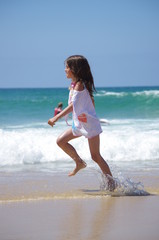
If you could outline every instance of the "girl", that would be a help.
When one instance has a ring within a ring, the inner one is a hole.
[[[68,57],[65,61],[65,70],[67,79],[72,79],[70,91],[69,96],[68,106],[60,113],[52,118],[48,120],[48,124],[52,126],[61,118],[73,111],[73,122],[72,127],[67,130],[58,137],[57,142],[58,146],[75,161],[76,166],[74,170],[68,174],[73,177],[80,169],[86,168],[86,164],[80,157],[73,146],[68,142],[71,140],[77,138],[81,136],[85,136],[88,140],[89,147],[92,159],[98,164],[103,173],[106,177],[108,181],[108,186],[112,187],[114,191],[112,174],[108,165],[102,157],[100,153],[100,140],[99,135],[102,131],[100,124],[95,112],[93,93],[95,89],[93,78],[90,68],[89,64],[86,58],[80,55],[75,55]]]

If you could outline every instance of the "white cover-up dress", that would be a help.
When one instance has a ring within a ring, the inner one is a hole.
[[[87,138],[91,138],[96,136],[100,134],[102,131],[101,127],[100,122],[96,114],[94,104],[93,106],[92,100],[88,91],[85,86],[84,90],[80,91],[79,91],[72,89],[70,90],[68,104],[72,103],[73,105],[73,117],[72,128],[72,132],[74,136],[84,136]]]

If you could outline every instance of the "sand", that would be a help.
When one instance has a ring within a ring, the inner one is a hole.
[[[149,240],[159,240],[159,229],[158,225],[159,221],[159,196],[135,197],[108,197],[96,198],[87,198],[52,200],[39,201],[4,204],[0,205],[0,239],[3,240],[60,240],[72,239],[71,240],[77,239],[85,240],[83,239],[92,240],[114,240],[118,239],[127,240],[136,240],[140,239]]]
[[[0,240],[89,240],[143,240],[159,240],[159,196],[156,190],[147,196],[110,196],[99,191],[99,183],[97,179],[93,178],[93,175],[84,171],[75,177],[69,178],[64,174],[62,176],[59,174],[29,174],[25,176],[22,174],[16,174],[16,180],[12,181],[13,176],[7,176],[8,182],[1,185],[0,191],[1,193],[0,212]],[[158,189],[159,182],[156,183],[156,177],[154,177],[154,182],[153,186]],[[151,183],[146,176],[145,182]],[[147,189],[149,189],[151,184],[147,184]],[[1,181],[5,177],[1,175]]]

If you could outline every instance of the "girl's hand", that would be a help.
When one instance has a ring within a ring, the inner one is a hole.
[[[53,127],[53,124],[54,126],[56,121],[57,121],[56,115],[55,117],[51,118],[48,120],[48,124]]]

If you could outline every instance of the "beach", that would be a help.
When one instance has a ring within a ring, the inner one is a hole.
[[[68,128],[64,119],[60,120],[52,129],[46,122],[53,114],[55,105],[61,101],[67,107],[68,89],[0,89],[0,209],[0,240],[53,240],[77,239],[112,240],[120,239],[125,240],[159,240],[158,222],[159,202],[159,114],[158,110],[159,100],[159,87],[136,87],[126,88],[99,88],[95,96],[95,103],[97,114],[101,122],[103,132],[100,136],[101,148],[101,153],[104,159],[108,162],[117,185],[114,192],[108,192],[107,182],[101,173],[98,166],[91,159],[87,139],[83,137],[71,142],[81,157],[87,163],[87,167],[72,177],[68,177],[68,173],[75,167],[74,163],[56,144],[57,137]],[[68,123],[71,124],[71,118],[68,117]]]
[[[45,239],[49,240],[53,239],[58,240],[71,239],[104,240],[106,239],[111,240],[115,240],[120,238],[124,240],[134,240],[141,239],[150,240],[148,239],[158,240],[159,234],[158,224],[159,218],[157,211],[159,210],[158,203],[159,199],[158,197],[136,198],[131,197],[113,198],[91,199],[79,199],[51,201],[52,200],[26,203],[14,203],[3,206],[1,206],[1,225],[0,227],[1,239],[6,240],[10,239],[15,240],[19,239],[30,240],[38,239],[41,240]]]
[[[0,0],[0,28],[1,32],[0,41],[0,240],[159,240],[159,76],[159,1],[40,1]],[[73,138],[67,145],[67,140],[72,138],[72,134],[82,133],[83,136]],[[65,110],[57,117],[53,118],[60,110]],[[75,166],[77,159],[81,159],[80,163]],[[91,136],[95,139],[89,139],[84,136]]]
[[[99,183],[98,179],[94,178],[88,169],[80,172],[74,177],[69,178],[66,173],[50,175],[36,174],[30,173],[24,176],[17,174],[17,181],[10,180],[4,190],[1,183],[0,191],[6,194],[1,198],[0,209],[0,240],[18,239],[31,240],[37,239],[42,240],[49,240],[53,239],[57,240],[72,239],[102,240],[106,239],[111,240],[121,239],[126,240],[135,240],[139,239],[150,240],[158,240],[159,236],[158,221],[159,223],[159,177],[155,176],[150,180],[140,176],[133,178],[134,182],[141,178],[145,186],[144,190],[150,194],[143,196],[131,196],[123,195],[119,192],[115,193],[110,193],[99,190]]]

